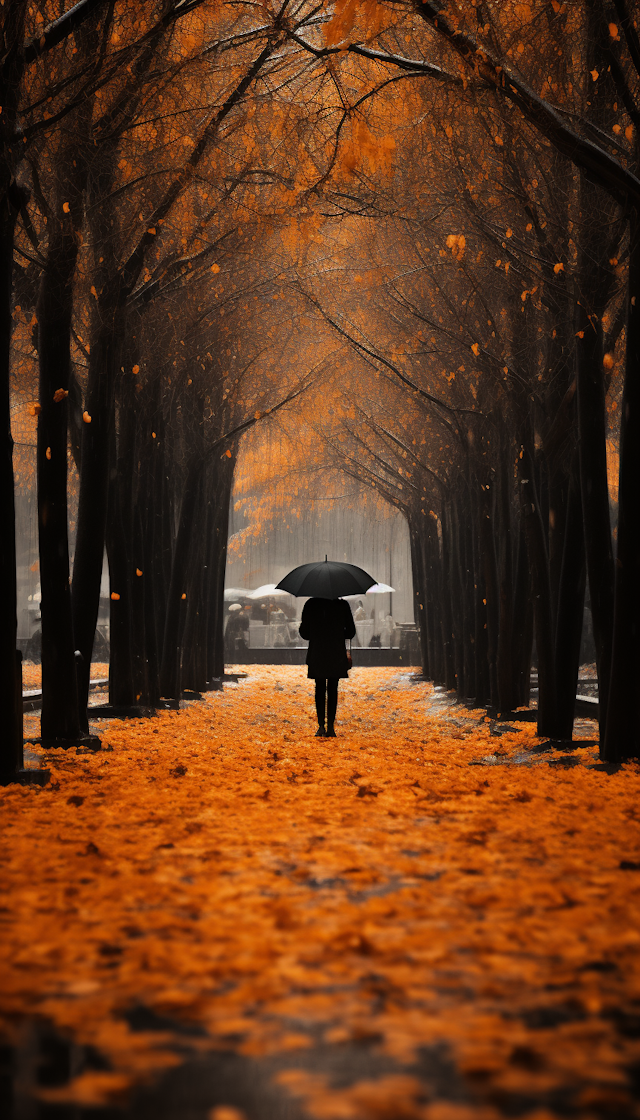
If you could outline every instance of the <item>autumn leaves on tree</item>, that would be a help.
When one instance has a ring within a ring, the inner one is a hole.
[[[589,592],[598,666],[602,751],[610,760],[639,754],[632,689],[638,673],[639,603],[636,272],[640,183],[636,175],[640,51],[635,6],[623,0],[558,3],[354,3],[246,6],[202,0],[143,0],[135,5],[83,1],[62,20],[57,5],[18,3],[3,15],[2,116],[4,143],[2,225],[3,408],[36,412],[43,647],[43,738],[70,741],[87,732],[86,701],[105,546],[111,578],[111,701],[120,705],[151,704],[222,675],[222,601],[229,501],[241,434],[251,426],[276,423],[291,434],[288,470],[305,454],[325,470],[340,470],[403,510],[409,523],[424,672],[461,695],[506,711],[527,703],[534,638],[540,688],[539,731],[557,738],[571,737],[585,590]],[[14,557],[3,555],[2,708],[9,738],[17,728]],[[77,530],[71,587],[67,527],[68,447],[79,479]],[[0,481],[3,523],[13,526],[10,440]]]

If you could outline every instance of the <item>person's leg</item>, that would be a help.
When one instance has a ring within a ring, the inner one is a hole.
[[[318,724],[318,732],[324,732],[325,720],[325,695],[328,682],[324,679],[316,679],[315,684],[315,702]]]
[[[334,723],[337,709],[338,687],[338,678],[331,678],[327,680],[327,735],[335,735],[334,728]]]

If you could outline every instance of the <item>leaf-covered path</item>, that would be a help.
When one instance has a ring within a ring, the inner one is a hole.
[[[120,1100],[130,1085],[161,1078],[151,1115],[169,1118],[170,1091],[186,1093],[175,1118],[226,1120],[308,1116],[324,1120],[484,1120],[504,1116],[639,1117],[640,1047],[640,767],[630,763],[611,775],[596,768],[596,751],[589,739],[569,757],[541,745],[530,722],[499,728],[398,669],[359,669],[341,688],[337,740],[316,740],[311,685],[300,667],[250,667],[248,678],[184,709],[147,720],[102,723],[103,753],[48,752],[53,782],[43,789],[14,787],[2,789],[2,975],[0,1009],[8,1038],[20,1047],[27,1021],[45,1021],[99,1057],[64,1085],[44,1090],[47,1099],[88,1105]],[[135,1116],[146,1116],[143,1091]],[[192,1071],[180,1090],[180,1069]]]

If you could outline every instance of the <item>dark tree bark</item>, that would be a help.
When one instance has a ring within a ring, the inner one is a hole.
[[[514,613],[512,505],[511,500],[510,465],[503,431],[499,448],[499,471],[495,504],[497,544],[499,549],[498,566],[499,590],[499,626],[497,640],[497,672],[498,710],[507,712],[513,710],[518,704],[515,682],[513,658]]]
[[[491,707],[498,707],[498,680],[497,671],[499,616],[499,599],[495,544],[491,511],[494,505],[492,492],[485,487],[480,513],[479,547],[483,563],[484,584],[486,592],[486,613],[487,643],[486,648],[489,671],[488,690]]]
[[[211,622],[212,628],[210,632],[212,639],[211,677],[222,677],[224,673],[224,590],[230,506],[236,458],[235,452],[230,459],[225,456],[220,466],[214,467],[213,472],[214,479],[215,511],[213,540],[214,554],[215,578],[211,585],[213,590]]]
[[[584,535],[577,455],[577,450],[573,458],[566,519],[564,548],[556,618],[555,652],[557,684],[558,726],[558,738],[572,740],[577,683],[578,679],[586,578]]]
[[[199,459],[189,465],[182,494],[179,519],[174,545],[172,567],[167,599],[161,663],[160,684],[162,695],[167,698],[179,698],[178,687],[180,650],[185,619],[189,566],[193,534],[197,511],[202,491],[202,463]]]
[[[91,658],[98,617],[105,542],[108,498],[109,452],[113,415],[115,378],[120,365],[120,347],[124,322],[116,299],[110,305],[107,301],[102,307],[102,323],[92,347],[85,404],[85,420],[82,436],[82,460],[72,592],[73,627],[76,644],[82,656],[78,674],[78,698],[80,718],[88,728],[86,712],[88,699]]]
[[[556,737],[557,725],[554,630],[551,608],[551,597],[548,560],[544,531],[534,479],[534,458],[527,446],[523,445],[522,458],[518,460],[523,524],[527,545],[533,602],[534,625],[538,664],[539,697],[538,706],[538,735]]]
[[[604,745],[601,749],[602,758],[611,762],[640,757],[640,728],[637,711],[638,683],[640,679],[640,517],[638,511],[640,488],[640,219],[635,212],[631,225],[630,264],[625,377],[621,411],[619,497],[615,583],[614,630],[608,718]]]
[[[534,628],[534,615],[532,599],[532,588],[525,531],[521,518],[519,526],[515,568],[514,605],[513,613],[519,624],[513,635],[513,671],[515,707],[529,706]]]
[[[442,611],[443,647],[445,674],[445,683],[447,690],[452,690],[456,687],[455,664],[455,642],[452,599],[453,595],[451,555],[451,535],[448,502],[443,508],[441,520],[442,540],[442,573],[443,595]]]
[[[414,594],[414,614],[420,640],[422,673],[426,679],[430,679],[429,648],[426,620],[425,584],[423,559],[419,528],[410,522],[410,540]]]
[[[72,740],[81,733],[78,709],[69,573],[67,484],[68,395],[71,369],[70,339],[73,305],[73,284],[79,244],[78,233],[82,220],[82,196],[85,174],[80,153],[73,145],[62,157],[65,164],[76,162],[77,173],[69,177],[65,185],[68,213],[63,212],[62,199],[58,199],[49,218],[49,246],[37,304],[40,414],[38,420],[37,447],[38,518],[41,585],[42,647],[42,736],[47,739]]]
[[[2,727],[0,733],[0,777],[6,778],[20,768],[22,759],[22,700],[18,707],[17,696],[21,683],[16,656],[17,616],[15,517],[13,460],[13,440],[11,430],[10,384],[10,349],[12,326],[11,306],[14,228],[22,198],[16,188],[4,182],[0,197],[0,427],[2,446],[0,457],[0,523],[3,527],[3,543],[0,549],[0,577],[3,593],[0,597],[0,711],[2,715]],[[19,758],[17,754],[18,737],[20,741]]]
[[[20,768],[22,759],[22,702],[18,707],[17,698],[20,682],[16,655],[17,617],[15,514],[10,389],[10,352],[12,329],[12,295],[14,234],[17,216],[26,198],[15,182],[15,166],[12,158],[11,138],[16,128],[19,85],[23,67],[21,52],[26,4],[15,3],[3,15],[4,56],[0,68],[0,136],[4,156],[0,162],[0,440],[0,523],[3,527],[3,544],[0,550],[0,576],[2,591],[0,598],[0,766],[0,774],[5,781]]]
[[[604,353],[601,317],[607,300],[597,304],[598,310],[591,311],[581,301],[577,309],[577,330],[582,337],[577,337],[577,399],[578,403],[580,476],[587,569],[595,640],[599,687],[599,717],[601,737],[605,739],[612,646],[614,570],[606,455],[606,415],[603,359]],[[594,270],[593,260],[585,257],[582,268]]]
[[[111,590],[120,597],[110,601],[110,653],[109,686],[110,702],[115,705],[133,706],[143,689],[141,662],[142,650],[134,657],[134,636],[143,641],[144,626],[141,633],[134,625],[134,596],[138,591],[139,577],[135,573],[141,569],[134,559],[134,526],[137,497],[136,438],[137,418],[134,374],[120,372],[117,383],[117,421],[111,433],[106,534],[106,543]],[[149,493],[146,500],[153,503],[154,495]]]

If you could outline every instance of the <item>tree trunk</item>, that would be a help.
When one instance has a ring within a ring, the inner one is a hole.
[[[453,597],[451,553],[451,520],[448,506],[443,506],[441,521],[442,537],[442,575],[443,597],[442,609],[443,647],[445,670],[445,685],[448,691],[456,688],[455,667],[455,643],[452,601]]]
[[[192,538],[198,504],[202,490],[202,463],[198,460],[190,465],[185,482],[182,497],[178,527],[174,544],[171,576],[167,600],[160,680],[161,690],[163,697],[180,699],[176,696],[182,636],[186,614],[187,587]]]
[[[514,617],[518,619],[518,626],[513,635],[512,672],[515,701],[514,707],[528,706],[530,702],[530,688],[534,622],[533,618],[532,589],[530,577],[527,547],[524,529],[521,521],[519,528],[513,606]]]
[[[124,316],[115,308],[103,307],[98,337],[92,346],[82,439],[82,459],[72,591],[73,628],[76,644],[82,655],[78,677],[78,697],[80,718],[87,727],[87,708],[92,651],[98,617],[107,519],[110,435],[113,419],[113,398],[116,372],[118,368]]]
[[[136,421],[135,380],[132,374],[121,373],[117,381],[118,423],[113,425],[110,436],[110,460],[106,533],[106,542],[111,591],[120,597],[110,600],[110,646],[109,691],[111,705],[133,706],[141,687],[139,665],[137,675],[134,669],[133,642],[134,637],[133,606],[134,587],[137,582],[136,569],[141,570],[133,561],[133,540],[134,508],[137,496],[136,479]]]
[[[497,647],[497,672],[498,708],[500,712],[513,710],[518,705],[514,684],[513,649],[514,617],[513,559],[512,516],[509,473],[511,465],[508,460],[505,442],[502,438],[499,450],[499,464],[498,493],[494,508],[497,524],[497,538],[499,549],[499,625]]]
[[[469,493],[467,493],[466,501],[467,507],[461,518],[461,551],[463,591],[463,638],[465,673],[465,700],[472,699],[477,695],[476,656],[476,607],[475,600],[472,535],[473,531],[472,516],[469,507]]]
[[[596,316],[589,316],[587,309],[580,304],[577,310],[577,330],[584,335],[577,339],[577,400],[578,404],[580,477],[587,567],[599,684],[599,717],[601,740],[605,738],[611,668],[614,568],[606,457],[606,415],[603,358],[603,338],[601,320]]]
[[[3,183],[4,189],[0,198],[0,427],[2,443],[0,462],[0,523],[3,527],[3,543],[0,549],[0,576],[2,591],[0,598],[0,749],[0,779],[10,777],[22,765],[22,700],[18,707],[17,696],[20,685],[16,652],[17,626],[16,553],[13,459],[13,441],[11,429],[10,382],[10,350],[12,327],[12,315],[11,310],[14,230],[20,199],[16,188]]]
[[[489,700],[492,707],[497,707],[498,701],[497,658],[499,618],[499,599],[494,534],[490,511],[492,503],[490,498],[485,497],[480,516],[479,544],[482,557],[486,601],[487,655],[489,675]]]
[[[42,632],[42,701],[41,734],[45,739],[70,740],[82,733],[79,717],[69,574],[67,483],[67,399],[71,369],[70,338],[73,304],[73,283],[78,251],[77,229],[81,220],[79,189],[69,189],[74,212],[62,215],[62,203],[56,207],[61,212],[49,219],[50,241],[46,267],[43,273],[37,307],[38,333],[40,414],[38,419],[37,454],[38,513]]]
[[[464,700],[466,695],[465,667],[466,663],[465,654],[465,589],[463,571],[460,513],[460,498],[458,497],[452,505],[452,562],[451,566],[452,578],[452,614],[454,622],[453,630],[455,638],[454,642],[456,681],[456,691],[459,700]]]
[[[422,675],[429,680],[428,640],[426,622],[426,601],[423,557],[419,530],[415,524],[410,524],[410,538],[413,582],[415,602],[414,607],[415,620],[420,639]]]
[[[225,459],[220,466],[214,468],[215,521],[214,538],[216,578],[214,583],[213,616],[214,621],[213,644],[213,676],[222,677],[224,672],[224,590],[229,522],[230,505],[236,459],[235,452],[231,459]]]
[[[480,515],[476,512],[472,525],[473,529],[471,541],[473,550],[473,568],[474,634],[475,672],[476,684],[475,701],[477,708],[485,705],[489,697],[488,647],[486,596],[483,572],[479,553],[481,548],[479,528]]]
[[[584,538],[578,464],[578,453],[576,449],[573,459],[565,525],[565,536],[556,620],[555,652],[557,683],[558,738],[572,740],[584,607],[586,572]]]
[[[432,611],[434,620],[432,640],[433,644],[433,675],[434,683],[438,685],[444,684],[445,676],[443,641],[443,601],[442,566],[438,528],[438,524],[434,521],[430,528],[431,549],[430,564],[430,574],[432,605]]]
[[[637,212],[632,215],[630,237],[630,259],[625,377],[621,413],[617,544],[612,664],[606,733],[601,755],[607,761],[615,762],[640,757],[640,727],[637,708],[638,686],[640,679],[640,357],[640,218]]]
[[[538,704],[538,735],[556,737],[557,731],[554,631],[552,618],[548,560],[543,526],[533,476],[533,457],[527,447],[523,445],[523,457],[518,460],[522,513],[527,546],[533,603],[534,624],[538,664],[539,699]]]

